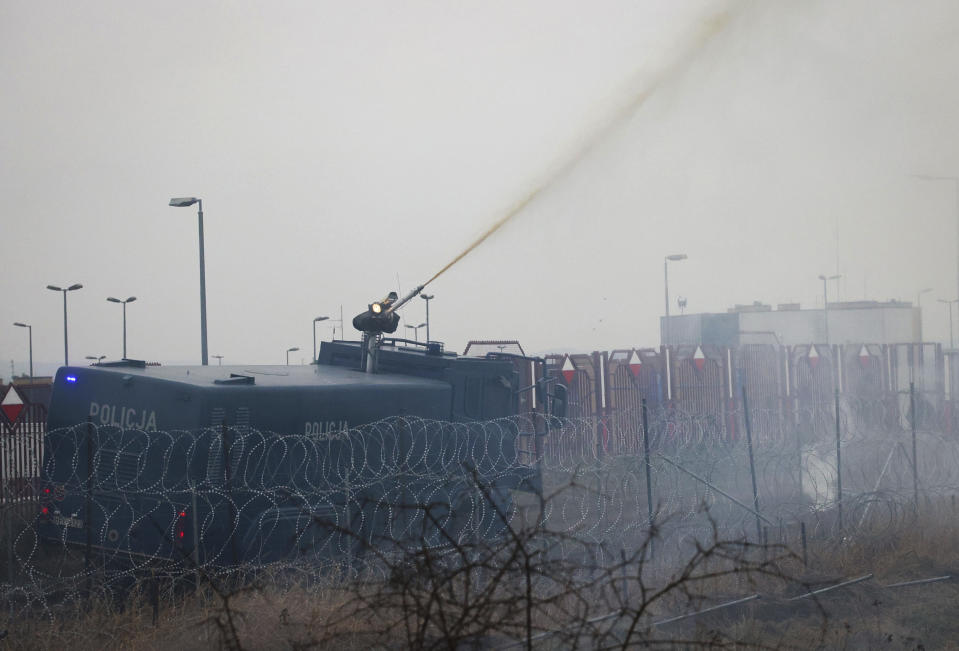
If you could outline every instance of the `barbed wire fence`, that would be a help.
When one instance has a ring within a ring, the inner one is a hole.
[[[536,414],[480,423],[452,423],[399,417],[328,435],[290,435],[232,427],[151,433],[82,424],[48,435],[38,514],[14,535],[11,579],[0,587],[0,598],[10,625],[19,620],[49,621],[97,603],[122,603],[137,594],[154,604],[173,603],[185,592],[206,588],[224,596],[265,581],[315,589],[349,585],[348,608],[398,610],[418,578],[435,573],[428,590],[468,583],[465,593],[487,607],[456,634],[470,636],[500,618],[502,635],[522,638],[557,630],[564,618],[584,622],[602,612],[624,613],[625,593],[637,566],[648,585],[665,586],[705,550],[714,550],[732,575],[777,574],[787,548],[798,552],[806,537],[835,541],[868,540],[880,545],[886,535],[918,522],[918,512],[953,512],[959,484],[959,441],[938,433],[937,422],[910,394],[888,398],[840,400],[798,410],[756,408],[731,412],[725,420],[664,408],[619,411],[604,418],[557,419]],[[502,607],[524,597],[529,610],[523,622],[502,615]],[[708,604],[706,591],[686,600],[687,606]],[[609,633],[592,623],[587,627],[593,637]]]

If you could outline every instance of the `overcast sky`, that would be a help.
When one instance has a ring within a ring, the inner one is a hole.
[[[430,286],[432,336],[460,352],[469,339],[516,338],[531,352],[657,345],[663,302],[663,255],[686,252],[690,259],[670,265],[670,295],[687,297],[687,312],[716,311],[754,300],[822,305],[820,273],[842,273],[841,299],[914,299],[923,288],[925,334],[948,339],[947,311],[935,299],[957,297],[957,198],[954,184],[916,180],[912,174],[959,175],[959,4],[955,0],[759,2],[645,0],[625,2],[127,2],[40,3],[0,0],[0,160],[2,292],[0,303],[0,378],[27,369],[27,333],[12,322],[33,323],[37,373],[63,361],[62,299],[44,286],[84,284],[69,296],[70,357],[77,364],[86,355],[121,356],[121,308],[105,298],[138,296],[128,308],[128,356],[166,363],[199,362],[199,294],[196,210],[167,207],[173,196],[199,196],[204,202],[210,352],[230,363],[283,363],[287,347],[298,346],[297,362],[311,358],[313,317],[353,315],[390,290],[406,291],[432,276],[521,200],[543,186],[529,206]],[[424,321],[424,302],[417,299],[404,313],[411,325]]]

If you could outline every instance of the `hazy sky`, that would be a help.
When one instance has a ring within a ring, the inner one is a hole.
[[[399,284],[403,292],[426,280],[598,135],[598,139],[507,225],[430,286],[432,336],[460,352],[469,339],[516,338],[531,352],[657,345],[663,302],[663,255],[684,252],[690,259],[670,265],[670,295],[688,298],[688,311],[716,311],[755,300],[821,305],[820,273],[842,272],[841,299],[913,299],[922,288],[926,335],[948,338],[947,311],[935,299],[957,297],[957,196],[953,183],[916,181],[912,173],[959,175],[959,4],[953,0],[761,2],[672,1],[587,2],[127,2],[40,3],[0,0],[0,160],[2,292],[0,307],[0,378],[27,370],[27,333],[12,322],[33,323],[37,373],[63,360],[62,299],[44,286],[84,283],[69,299],[71,361],[121,353],[121,308],[105,297],[139,297],[128,309],[128,356],[167,363],[199,362],[199,306],[196,210],[166,206],[174,195],[204,199],[210,353],[235,363],[283,363],[287,347],[300,346],[296,362],[311,358],[313,316],[350,317]],[[424,303],[417,298],[404,315],[413,324],[423,321]]]

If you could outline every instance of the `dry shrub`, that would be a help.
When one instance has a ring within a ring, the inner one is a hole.
[[[719,532],[684,551],[683,563],[670,565],[648,560],[655,534],[630,551],[603,549],[576,531],[554,531],[541,526],[535,514],[521,522],[501,515],[513,525],[495,539],[452,539],[446,549],[419,547],[398,541],[380,541],[363,571],[349,576],[311,573],[303,564],[258,571],[254,581],[229,584],[209,576],[200,589],[162,589],[158,622],[154,625],[149,579],[144,579],[119,603],[106,597],[85,602],[83,611],[60,611],[53,607],[44,617],[12,621],[4,642],[11,648],[122,649],[471,648],[532,644],[538,648],[620,648],[639,645],[735,646],[781,648],[874,648],[885,645],[947,648],[959,635],[959,619],[953,614],[958,588],[950,582],[890,590],[880,586],[896,581],[950,574],[959,564],[956,526],[946,505],[925,504],[922,519],[885,532],[882,540],[848,534],[843,540],[813,541],[808,569],[798,555],[781,546],[759,547],[744,540],[723,539]],[[798,602],[787,600],[807,591],[873,572],[877,579]],[[661,623],[672,616],[690,613],[758,593],[763,598],[676,622]]]

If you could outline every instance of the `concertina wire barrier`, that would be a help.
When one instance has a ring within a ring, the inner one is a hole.
[[[834,407],[785,410],[750,409],[759,511],[755,511],[747,440],[728,437],[725,423],[676,410],[654,409],[647,414],[651,493],[648,497],[641,412],[619,412],[602,419],[547,419],[539,415],[476,423],[452,423],[398,417],[330,435],[292,435],[222,427],[197,431],[145,432],[82,424],[50,434],[43,475],[60,483],[40,487],[42,512],[14,535],[12,555],[19,574],[0,589],[10,616],[90,597],[90,591],[115,598],[144,570],[171,579],[170,586],[196,580],[197,575],[242,581],[263,571],[288,570],[300,576],[321,577],[330,572],[376,571],[364,549],[377,546],[394,554],[411,547],[440,547],[502,535],[506,519],[514,527],[537,525],[570,535],[552,543],[551,555],[574,560],[588,551],[591,563],[611,562],[643,545],[649,531],[648,502],[654,505],[659,563],[668,564],[693,542],[709,539],[715,526],[727,537],[789,542],[788,532],[802,521],[821,539],[864,536],[877,538],[913,521],[916,508],[939,508],[959,491],[959,442],[929,429],[919,416],[914,459],[908,394],[889,400],[842,399],[839,406],[840,473],[836,466],[837,427]],[[532,475],[530,468],[543,473],[539,497],[510,490]]]

